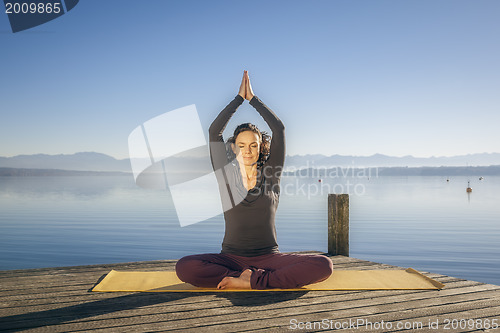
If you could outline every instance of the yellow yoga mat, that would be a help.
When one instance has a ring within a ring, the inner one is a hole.
[[[296,291],[319,290],[401,290],[442,289],[445,285],[426,276],[411,268],[403,270],[335,270],[327,280],[295,289],[267,289],[264,291]],[[264,290],[241,289],[229,289],[219,290],[215,288],[199,288],[183,282],[179,280],[175,272],[171,271],[144,272],[126,271],[117,271],[113,270],[91,291],[104,292],[217,292],[240,291],[262,291]]]

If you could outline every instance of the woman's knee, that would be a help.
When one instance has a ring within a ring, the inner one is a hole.
[[[332,274],[333,270],[333,264],[331,260],[327,257],[322,255],[315,255],[313,259],[313,261],[316,267],[315,271],[316,271],[319,276],[319,278],[325,279],[329,277]]]
[[[177,261],[175,268],[176,273],[178,277],[181,281],[189,283],[196,274],[197,271],[200,264],[200,261],[193,255],[183,257]]]

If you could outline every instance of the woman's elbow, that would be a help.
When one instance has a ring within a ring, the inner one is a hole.
[[[218,140],[221,135],[220,131],[218,129],[211,125],[208,130],[209,136],[210,141]]]
[[[273,130],[273,134],[276,130],[276,132],[280,132],[284,134],[285,130],[285,128],[284,124],[280,121],[281,122],[278,122]]]

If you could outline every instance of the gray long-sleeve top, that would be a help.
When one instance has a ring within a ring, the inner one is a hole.
[[[264,104],[255,96],[251,99],[250,103],[259,113],[267,123],[272,132],[272,136],[269,157],[263,165],[258,167],[257,180],[255,187],[247,191],[243,184],[241,172],[237,161],[228,158],[222,134],[231,117],[245,100],[238,94],[220,113],[210,126],[209,133],[211,162],[218,181],[224,211],[225,225],[225,233],[221,253],[227,253],[249,257],[279,252],[276,235],[275,222],[275,215],[279,201],[280,187],[280,179],[285,157],[285,143],[284,126],[280,119]]]

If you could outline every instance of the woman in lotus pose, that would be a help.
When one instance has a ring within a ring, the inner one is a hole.
[[[275,225],[275,215],[279,200],[280,190],[280,178],[285,156],[284,125],[274,113],[254,95],[247,71],[244,72],[238,95],[224,108],[210,126],[209,132],[211,161],[217,178],[224,210],[225,232],[221,253],[191,255],[181,258],[176,265],[176,272],[180,280],[199,287],[226,289],[258,289],[279,288],[286,289],[295,288],[325,280],[332,272],[332,262],[328,257],[321,255],[291,254],[279,252],[277,243]],[[230,119],[246,98],[267,123],[272,132],[272,139],[251,123],[240,124],[225,145],[221,135]]]

